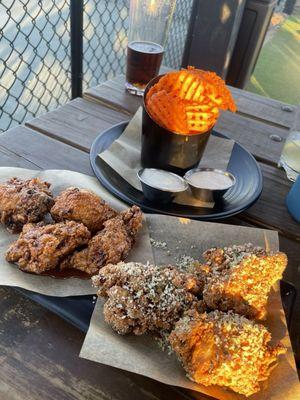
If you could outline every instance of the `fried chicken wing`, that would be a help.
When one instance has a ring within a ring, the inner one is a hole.
[[[40,274],[47,270],[54,269],[58,266],[63,257],[73,252],[78,246],[86,244],[90,238],[90,232],[83,224],[72,221],[68,221],[59,223],[46,225],[40,224],[29,224],[25,225],[19,239],[10,246],[6,254],[6,260],[18,264],[19,268],[24,271]]]
[[[218,311],[200,314],[192,309],[180,320],[176,324],[169,337],[170,344],[182,363],[190,379],[205,386],[214,385],[224,386],[248,397],[260,390],[259,383],[267,379],[274,364],[277,360],[278,355],[286,351],[280,343],[276,346],[270,346],[271,335],[265,327],[231,312],[225,313]]]
[[[0,207],[1,223],[5,224],[8,230],[12,233],[17,233],[21,231],[23,226],[27,223],[41,221],[48,212],[54,203],[52,195],[49,189],[50,184],[42,181],[38,178],[23,180],[15,177],[8,180],[7,182],[0,184]]]
[[[263,256],[268,253],[262,247],[256,246],[250,243],[247,243],[243,245],[233,245],[229,247],[220,248],[214,247],[207,250],[202,254],[206,262],[205,264],[206,268],[208,274],[213,273],[220,272],[227,269],[230,269],[232,266],[237,264],[250,255]]]
[[[249,244],[248,245],[209,249],[204,255],[206,259],[208,268],[210,270],[203,293],[204,302],[212,309],[218,309],[224,311],[232,310],[237,313],[255,319],[264,319],[266,315],[266,307],[269,293],[273,284],[282,277],[282,274],[287,264],[287,258],[285,254],[280,252],[272,254],[269,254],[261,248],[255,248]]]
[[[175,322],[179,319],[184,311],[190,308],[200,306],[201,302],[197,298],[194,293],[197,293],[199,289],[196,278],[192,274],[181,272],[177,269],[173,267],[160,268],[155,266],[130,262],[126,263],[121,262],[115,265],[110,264],[102,268],[97,275],[92,278],[94,286],[99,287],[98,296],[107,298],[104,308],[104,316],[107,323],[116,331],[120,334],[126,334],[132,332],[136,335],[140,335],[149,332],[164,330],[170,330]]]
[[[136,235],[142,224],[142,213],[139,207],[134,206],[129,209],[121,213],[114,218],[104,222],[104,229],[92,238],[89,242],[88,247],[80,251],[76,252],[65,260],[61,265],[61,269],[70,268],[74,268],[82,271],[90,275],[96,274],[102,266],[111,263],[117,263],[126,258],[134,243]]]
[[[94,193],[88,190],[75,188],[76,187],[70,187],[59,194],[59,196],[55,199],[55,203],[51,210],[51,214],[54,220],[57,221],[72,220],[83,223],[92,233],[95,233],[102,229],[104,222],[116,216],[117,212],[110,207],[107,203]]]

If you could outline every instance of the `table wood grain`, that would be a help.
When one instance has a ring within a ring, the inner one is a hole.
[[[30,127],[50,137],[71,145],[83,150],[88,151],[94,137],[102,131],[121,121],[128,119],[128,115],[118,111],[113,110],[101,105],[81,99],[75,99],[67,104],[51,112],[44,114],[39,117],[27,122],[26,126]]]
[[[98,104],[81,99],[77,99],[72,101],[68,104],[53,111],[40,116],[27,122],[26,126],[85,151],[89,151],[92,142],[97,134],[103,130],[106,129],[119,122],[129,120],[133,114],[141,104],[141,100],[135,98],[135,106],[130,114],[126,114],[125,110],[119,111],[104,106],[104,104]],[[257,120],[251,120],[247,117],[227,112],[223,112],[216,126],[216,130],[242,144],[255,155],[257,159],[275,166],[280,156],[284,141],[288,134],[288,130],[284,128],[275,127]],[[280,143],[271,139],[272,134],[283,139]],[[128,103],[123,93],[124,102]],[[90,112],[97,108],[97,112]]]
[[[167,400],[171,398],[175,400],[197,398],[203,400],[210,399],[206,396],[192,397],[177,390],[143,377],[103,365],[97,364],[78,357],[84,338],[84,334],[51,312],[21,295],[11,288],[0,288],[1,301],[0,306],[1,315],[0,324],[0,357],[1,361],[0,376],[0,398],[4,400],[127,400]]]
[[[291,126],[294,120],[297,107],[292,105],[286,104],[277,100],[271,99],[229,86],[230,89],[237,104],[238,113],[242,115],[248,116],[252,119],[257,119],[269,124],[289,129]],[[124,90],[125,76],[120,74],[119,76],[100,85],[91,88],[85,91],[83,97],[101,104],[108,104],[112,107],[123,112],[126,110],[129,114],[135,111],[140,102],[138,97],[127,94]]]
[[[80,359],[78,355],[84,337],[82,333],[55,315],[17,293],[14,289],[4,288],[0,290],[0,311],[3,316],[0,325],[0,357],[1,361],[0,376],[0,398],[7,400],[31,399],[76,400],[110,399],[114,400],[199,399],[208,399],[207,396],[177,389],[140,376]],[[69,169],[92,175],[88,154],[91,144],[99,132],[121,121],[128,120],[139,106],[141,100],[124,92],[122,76],[89,90],[84,95],[84,99],[76,99],[57,109],[32,120],[24,126],[14,128],[0,135],[0,165],[39,169]],[[263,194],[256,204],[241,214],[223,221],[227,223],[276,229],[280,232],[280,247],[289,257],[289,263],[284,279],[293,283],[300,294],[300,226],[289,215],[285,206],[285,197],[291,185],[283,171],[275,167],[284,143],[270,140],[272,134],[285,139],[291,129],[298,129],[298,111],[295,107],[233,88],[234,95],[240,111],[236,116],[225,112],[218,124],[218,129],[238,141],[254,154],[261,166],[264,178]],[[297,361],[300,362],[300,319],[295,317],[291,321],[290,334]],[[300,314],[300,295],[296,300],[294,314]]]
[[[264,179],[264,189],[261,197],[255,205],[240,215],[240,218],[259,226],[277,230],[296,240],[300,240],[300,233],[299,224],[292,219],[285,206],[285,198],[292,184],[286,178],[284,171],[278,169],[277,165],[284,141],[276,142],[270,139],[271,134],[275,134],[285,139],[288,135],[289,129],[278,127],[247,117],[224,112],[216,127],[218,131],[232,138],[240,143],[257,158],[260,163]],[[120,78],[107,82],[93,90],[101,94],[102,98],[101,103],[97,104],[86,100],[78,99],[58,109],[27,122],[26,125],[32,129],[57,139],[83,151],[88,152],[93,141],[100,132],[116,123],[129,119],[141,104],[141,99],[131,95],[120,89]],[[80,110],[80,118],[86,122],[79,127],[74,112],[74,102]],[[110,125],[107,126],[106,122],[99,123],[103,111],[103,121],[111,121]],[[109,107],[105,107],[104,99],[104,93],[107,98]],[[126,108],[130,104],[130,114],[125,114]],[[94,111],[96,106],[97,113],[91,111],[91,107]],[[294,118],[297,112],[293,111]],[[70,116],[66,117],[69,112]]]

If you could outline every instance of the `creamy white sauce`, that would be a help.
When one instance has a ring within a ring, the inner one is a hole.
[[[151,186],[159,189],[177,192],[180,191],[185,191],[186,187],[183,181],[178,177],[177,177],[171,173],[162,170],[144,169],[141,175],[141,179],[147,184]]]
[[[188,181],[194,186],[200,188],[208,189],[213,190],[218,190],[225,189],[231,186],[232,186],[232,180],[229,176],[221,174],[217,172],[213,171],[199,171],[194,173],[188,177]]]

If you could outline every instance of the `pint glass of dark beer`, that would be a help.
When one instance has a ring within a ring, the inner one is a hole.
[[[167,38],[169,28],[175,8],[176,0],[130,0],[130,21],[127,51],[127,60],[126,81],[125,86],[128,91],[133,94],[142,96],[147,83],[157,75],[158,75],[164,52],[164,48]]]

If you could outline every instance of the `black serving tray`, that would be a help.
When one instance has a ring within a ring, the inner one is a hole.
[[[173,203],[166,205],[152,203],[145,198],[142,192],[134,188],[97,155],[109,147],[122,133],[128,124],[129,120],[118,124],[104,131],[97,136],[92,145],[90,153],[90,160],[92,168],[96,176],[103,186],[116,196],[130,205],[135,204],[141,207],[144,212],[157,213],[200,220],[214,220],[223,219],[239,213],[250,207],[259,197],[262,191],[263,183],[262,173],[258,164],[252,155],[243,147],[239,144],[235,142],[228,166],[228,171],[232,173],[236,178],[236,182],[235,186],[226,192],[223,198],[216,202],[214,208],[204,208],[182,205]],[[215,131],[211,133],[217,136],[226,138],[227,137]]]
[[[85,333],[88,329],[91,317],[93,312],[96,299],[95,295],[74,296],[66,297],[60,297],[48,296],[37,293],[23,289],[17,287],[17,291],[56,314]]]

